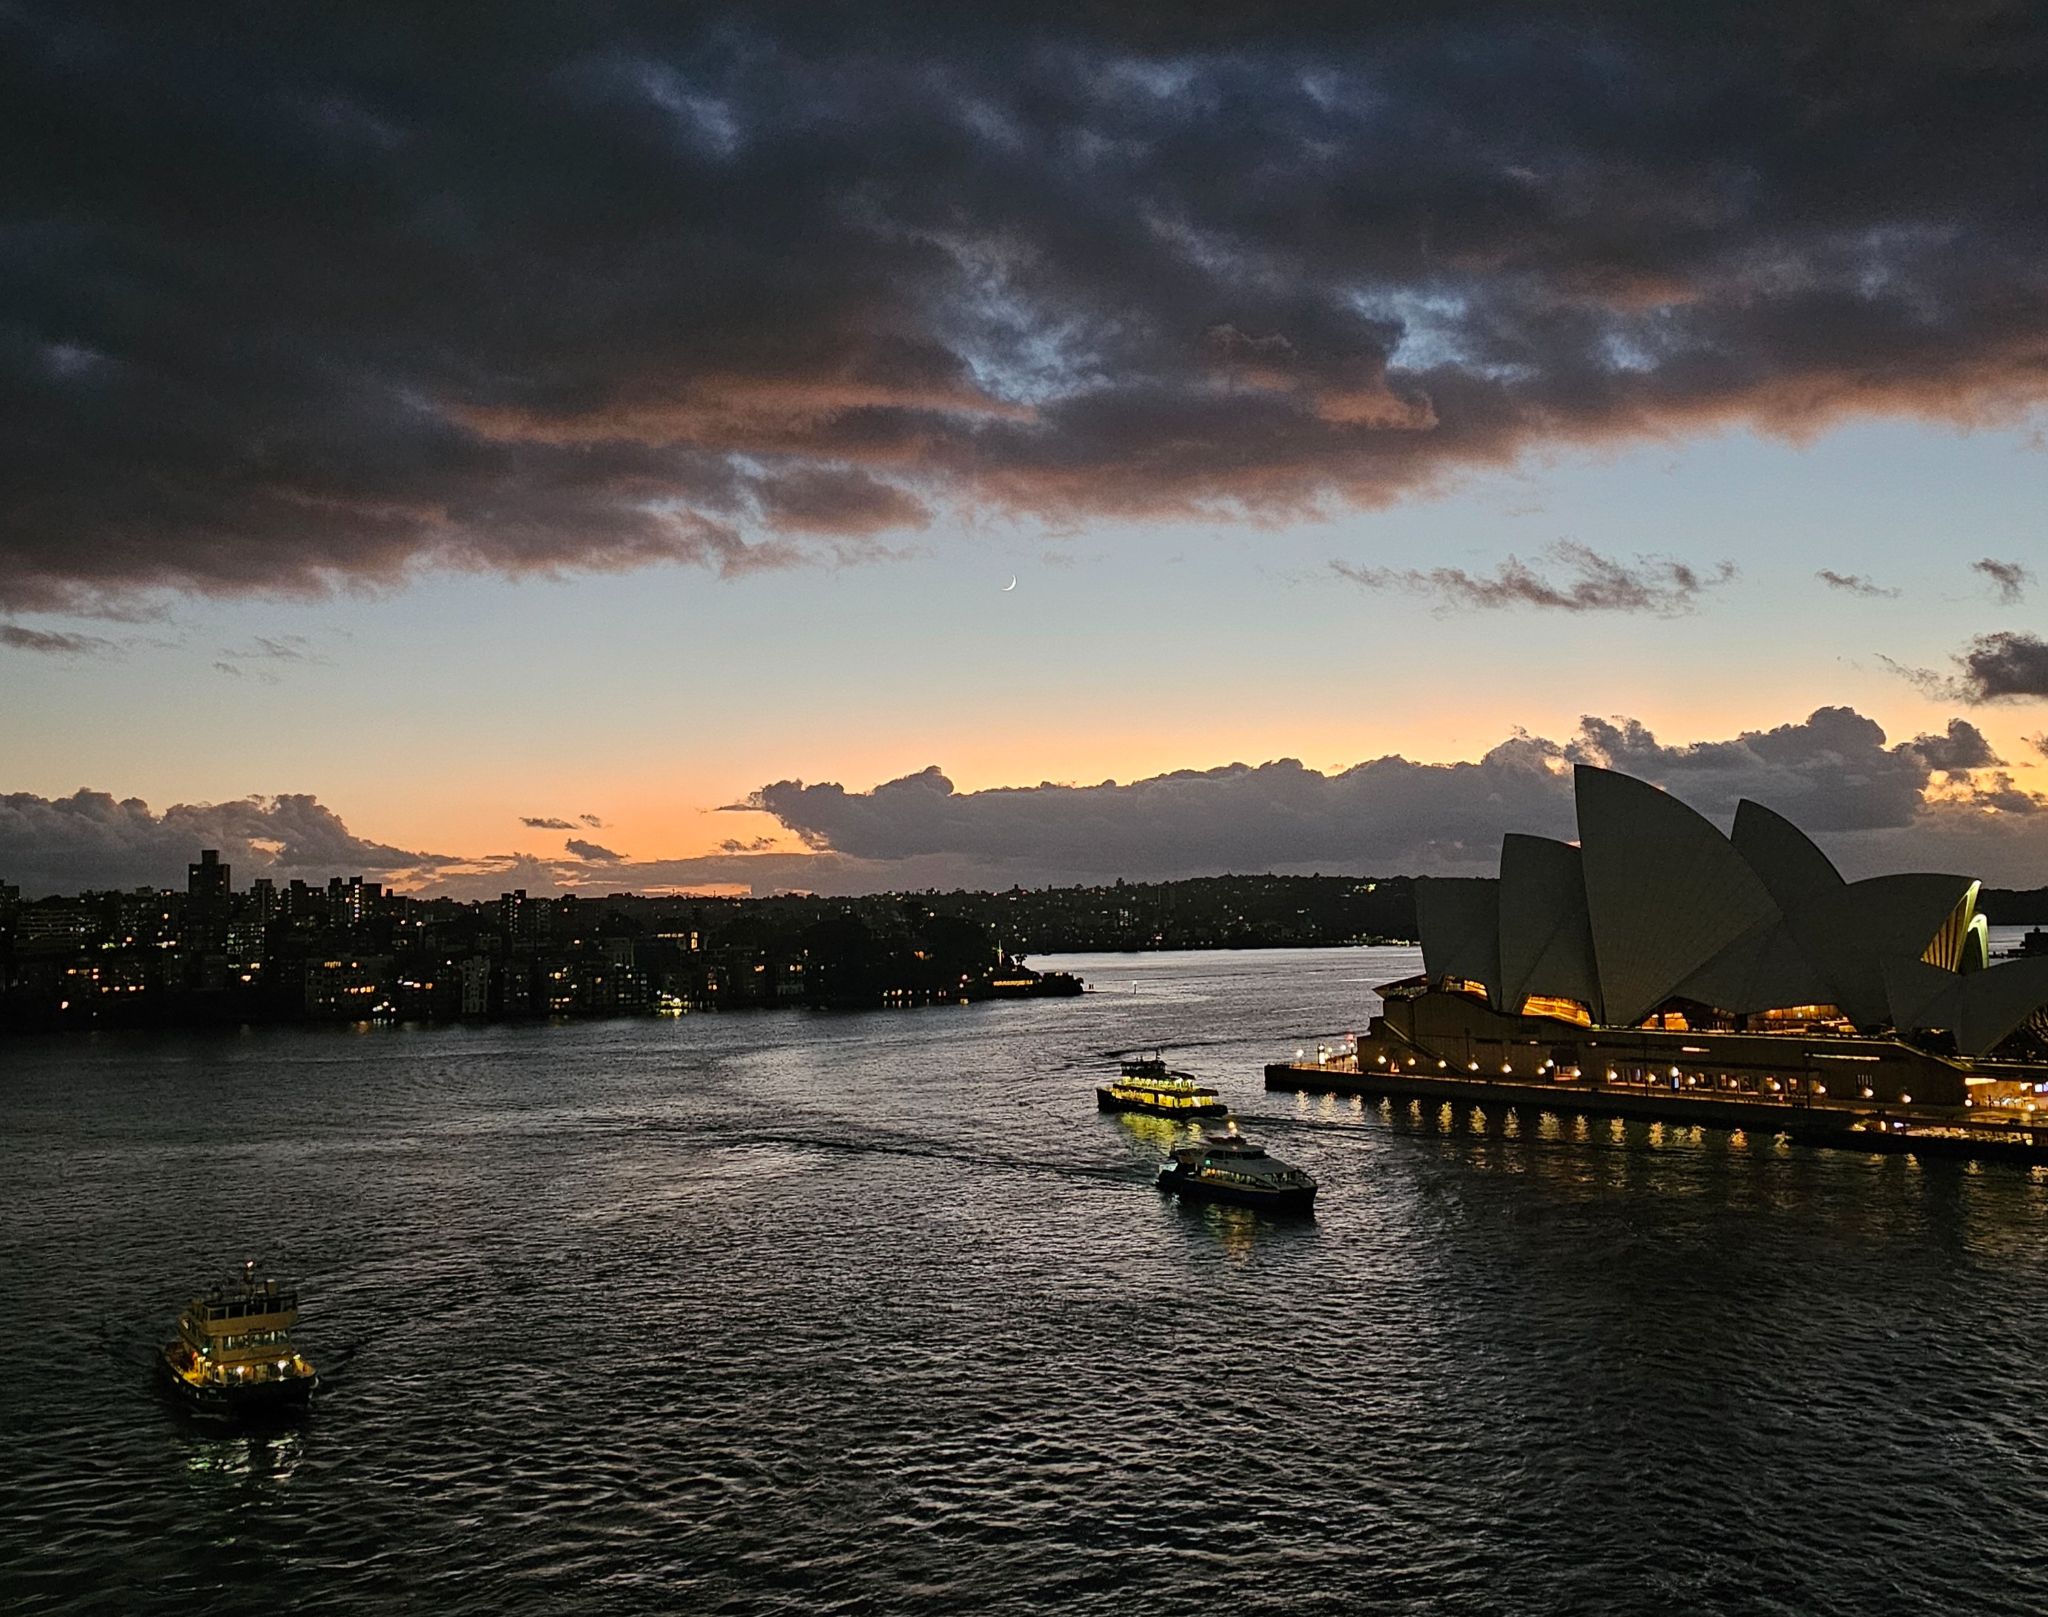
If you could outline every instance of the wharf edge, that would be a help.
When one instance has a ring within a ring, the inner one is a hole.
[[[1890,1154],[2048,1166],[2048,1128],[1984,1131],[1973,1136],[1889,1130],[1881,1113],[1657,1092],[1619,1092],[1583,1082],[1514,1082],[1390,1072],[1308,1062],[1276,1062],[1264,1066],[1264,1087],[1269,1091],[1441,1101],[1473,1107],[1507,1107],[1546,1111],[1562,1116],[1651,1121],[1785,1135],[1797,1144]]]

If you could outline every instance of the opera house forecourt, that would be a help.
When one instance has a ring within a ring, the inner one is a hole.
[[[1515,833],[1504,837],[1498,878],[1430,878],[1416,882],[1424,975],[1380,987],[1384,1007],[1346,1054],[1268,1066],[1267,1088],[1541,1105],[1560,1112],[1760,1128],[1829,1144],[2048,1161],[2048,957],[1992,964],[1975,880],[1916,872],[1847,882],[1808,836],[1770,808],[1742,800],[1729,835],[1661,789],[1613,770],[1575,769],[1578,845]]]

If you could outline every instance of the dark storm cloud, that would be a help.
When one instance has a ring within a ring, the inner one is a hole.
[[[1980,729],[1960,718],[1949,720],[1945,735],[1923,734],[1915,738],[1910,747],[1926,764],[1929,769],[1950,773],[1966,772],[1997,767],[2003,764]]]
[[[1972,796],[1967,772],[2000,764],[1985,736],[1967,721],[1952,719],[1945,731],[1890,745],[1880,725],[1848,707],[1823,707],[1801,722],[1742,734],[1734,739],[1665,746],[1637,721],[1586,718],[1568,751],[1577,759],[1603,764],[1657,782],[1706,814],[1731,817],[1740,798],[1750,797],[1784,813],[1810,832],[1870,831],[1911,827],[1923,812],[1923,794],[1939,774],[1956,783],[1950,798],[1959,802]],[[2030,812],[2039,802],[2029,796],[2017,811]]]
[[[2028,632],[2000,631],[1976,637],[1965,650],[1954,657],[1955,674],[1905,665],[1885,657],[1882,661],[1929,696],[1980,705],[2004,701],[2048,700],[2048,643]]]
[[[1990,558],[1984,558],[1972,564],[1972,570],[1986,578],[1993,587],[2001,604],[2011,605],[2020,603],[2033,576],[2027,567],[2016,561],[2003,561]]]
[[[1876,598],[1896,598],[1901,593],[1897,588],[1880,586],[1867,576],[1859,574],[1846,574],[1830,569],[1820,569],[1815,576],[1832,589],[1860,596]]]
[[[183,885],[185,868],[201,847],[218,848],[234,867],[238,884],[262,874],[278,879],[324,880],[330,874],[363,873],[404,880],[419,880],[454,862],[444,857],[400,849],[354,836],[334,813],[309,795],[288,794],[207,805],[176,805],[157,813],[139,799],[117,799],[104,792],[83,790],[56,800],[27,793],[0,794],[0,871],[27,894],[142,885]]]
[[[1063,522],[1099,515],[1281,518],[1397,499],[1530,449],[1741,422],[1792,434],[1872,411],[1983,419],[2039,399],[2048,310],[2044,13],[2017,0],[1948,7],[1494,5],[501,6],[467,12],[315,6],[237,11],[28,1],[0,13],[0,606],[125,611],[151,589],[314,591],[440,565],[517,573],[683,561],[726,573],[883,553],[876,536],[988,509]]]
[[[2010,699],[2021,700],[2048,699],[2048,643],[2033,634],[2008,631],[1979,636],[1957,660],[1962,670],[1959,682],[1968,700],[1981,703]]]
[[[1336,572],[1370,589],[1393,589],[1437,597],[1443,610],[1503,608],[1525,606],[1573,612],[1636,612],[1670,615],[1690,610],[1704,591],[1730,581],[1736,574],[1732,563],[1722,562],[1704,574],[1689,564],[1662,557],[1639,557],[1630,565],[1575,542],[1559,542],[1542,553],[1548,567],[1541,573],[1511,554],[1494,572],[1476,574],[1461,568],[1403,569],[1363,567],[1339,561],[1331,564]]]
[[[579,860],[604,863],[619,863],[625,856],[600,845],[581,839],[571,838],[566,840],[564,845],[568,854]]]

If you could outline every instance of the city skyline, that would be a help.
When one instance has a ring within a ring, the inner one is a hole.
[[[0,484],[0,880],[87,886],[170,879],[201,843],[294,876],[358,869],[409,890],[867,890],[1313,868],[1455,873],[1485,867],[1506,828],[1557,821],[1570,761],[1614,762],[1723,817],[1744,794],[1801,818],[1849,871],[1951,866],[2016,886],[2048,875],[2048,652],[2041,619],[2039,349],[2047,329],[2023,15],[1762,24],[1738,41],[1667,18],[1144,23],[993,11],[936,25],[872,7],[862,28],[738,9],[615,31],[568,17],[476,37],[409,26],[392,56],[341,22],[284,35],[20,10],[10,101],[51,159],[10,204],[4,390],[22,451]]]

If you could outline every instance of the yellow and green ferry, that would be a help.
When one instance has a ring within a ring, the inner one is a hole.
[[[305,1408],[318,1379],[314,1368],[293,1346],[289,1333],[298,1320],[297,1288],[269,1279],[257,1280],[253,1262],[187,1304],[177,1323],[177,1336],[160,1350],[163,1367],[172,1388],[195,1413],[234,1418],[294,1411]]]
[[[1176,1118],[1225,1117],[1229,1109],[1215,1089],[1202,1085],[1189,1075],[1169,1070],[1161,1054],[1123,1061],[1119,1077],[1107,1087],[1098,1088],[1098,1109],[1108,1112],[1132,1112]]]

